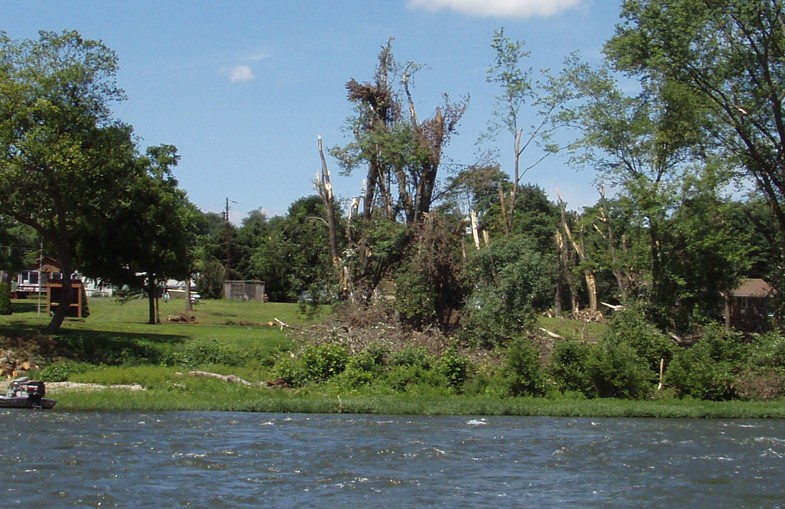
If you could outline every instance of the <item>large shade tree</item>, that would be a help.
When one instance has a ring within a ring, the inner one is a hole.
[[[87,220],[101,215],[116,199],[114,190],[133,170],[135,148],[132,141],[130,128],[111,119],[110,103],[124,98],[123,91],[116,86],[117,59],[115,54],[101,42],[83,39],[76,31],[59,33],[41,32],[38,40],[15,41],[0,31],[0,143],[3,153],[0,163],[0,206],[2,213],[35,230],[58,256],[63,274],[65,298],[52,317],[48,330],[58,331],[68,311],[76,243]]]
[[[616,35],[606,44],[606,52],[618,69],[637,75],[655,87],[678,83],[707,114],[707,129],[718,147],[735,158],[739,174],[765,197],[775,218],[780,234],[781,252],[785,250],[782,241],[785,230],[785,83],[785,0],[626,0],[621,8],[623,21],[617,28]]]
[[[164,145],[148,148],[145,155],[136,157],[134,179],[126,179],[125,188],[116,188],[117,202],[101,216],[92,218],[86,227],[77,249],[83,273],[117,284],[145,290],[149,303],[149,324],[159,323],[158,306],[161,284],[168,279],[188,280],[194,271],[194,253],[198,232],[203,216],[188,199],[172,172],[179,159],[175,147]]]

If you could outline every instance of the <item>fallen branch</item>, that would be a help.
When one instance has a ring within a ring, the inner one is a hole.
[[[283,328],[289,328],[289,325],[280,320],[276,318],[274,318],[275,322],[279,324],[281,330],[283,330]]]
[[[561,336],[542,327],[539,329],[549,336],[556,339],[562,339],[562,336]]]
[[[188,375],[195,376],[206,377],[211,378],[215,378],[223,381],[229,383],[238,383],[247,386],[263,386],[268,385],[264,382],[254,383],[243,379],[235,375],[224,375],[217,373],[202,371],[190,371]]]

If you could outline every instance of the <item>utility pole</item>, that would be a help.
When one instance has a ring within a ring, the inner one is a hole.
[[[231,228],[229,214],[230,207],[229,204],[229,199],[227,196],[226,200],[224,218],[225,216],[226,232],[226,271],[227,277],[231,267],[230,246],[230,240]]]

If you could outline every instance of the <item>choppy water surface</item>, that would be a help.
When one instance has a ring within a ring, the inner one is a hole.
[[[0,499],[5,507],[281,507],[446,507],[732,507],[785,508],[785,420],[701,420],[414,417],[230,413],[84,413],[0,410]]]

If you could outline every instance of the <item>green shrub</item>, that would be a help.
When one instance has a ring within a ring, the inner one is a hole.
[[[385,375],[385,380],[392,389],[400,392],[413,390],[418,387],[445,388],[449,386],[446,378],[435,370],[430,369],[417,365],[397,365],[389,368]]]
[[[437,359],[434,369],[446,379],[448,384],[455,390],[460,392],[469,374],[471,363],[467,357],[459,354],[455,348],[450,348]]]
[[[504,370],[495,365],[484,365],[476,368],[474,373],[467,379],[463,386],[463,394],[469,396],[483,396],[497,398],[508,396],[507,381],[504,375]]]
[[[372,345],[367,348],[351,356],[347,363],[347,368],[357,369],[363,371],[377,373],[381,373],[387,363],[388,352],[386,348],[380,346]]]
[[[11,303],[10,287],[7,282],[2,282],[0,285],[0,315],[11,315],[13,311]]]
[[[675,350],[675,343],[651,323],[647,321],[642,312],[634,308],[629,308],[615,314],[604,337],[613,343],[625,343],[633,349],[639,358],[643,360],[650,370],[654,373],[659,373],[661,358],[668,364],[672,358]]]
[[[549,367],[549,371],[557,389],[563,393],[572,392],[577,392],[587,396],[595,395],[594,387],[587,368],[588,360],[591,354],[592,346],[586,342],[574,339],[567,339],[556,342]]]
[[[536,324],[535,307],[534,303],[540,301],[542,296],[550,292],[548,275],[551,265],[531,239],[523,235],[506,235],[496,239],[486,248],[472,253],[467,263],[466,274],[472,289],[461,317],[462,338],[470,345],[490,348],[503,345],[512,340],[523,331],[532,330]]]
[[[689,396],[700,399],[711,400],[732,400],[738,395],[735,386],[735,370],[741,368],[749,356],[749,345],[743,344],[739,335],[727,333],[719,326],[710,326],[705,329],[700,340],[692,346],[677,352],[666,373],[666,382],[681,396]]]
[[[390,355],[389,362],[389,366],[402,366],[419,367],[429,371],[432,367],[434,361],[432,357],[424,347],[407,347],[399,351],[395,352]]]
[[[303,362],[299,359],[287,356],[280,359],[273,367],[273,376],[278,379],[282,380],[285,384],[291,387],[302,387],[308,383],[309,378]]]
[[[61,361],[50,364],[37,372],[36,377],[45,382],[61,382],[68,381],[70,377],[76,374],[82,373],[95,368],[91,364],[71,361]]]
[[[604,337],[597,346],[592,349],[587,361],[586,369],[597,396],[630,399],[639,399],[647,397],[652,391],[655,377],[646,362],[640,358],[632,346],[623,342],[615,343]]]
[[[308,345],[304,350],[301,356],[302,362],[309,381],[318,383],[326,381],[344,371],[348,360],[348,353],[345,347],[335,344],[329,343],[320,345]]]
[[[504,373],[507,383],[508,394],[512,396],[542,396],[545,392],[545,383],[544,374],[539,359],[539,352],[530,341],[522,338],[517,338],[508,345],[506,350],[504,368]]]

